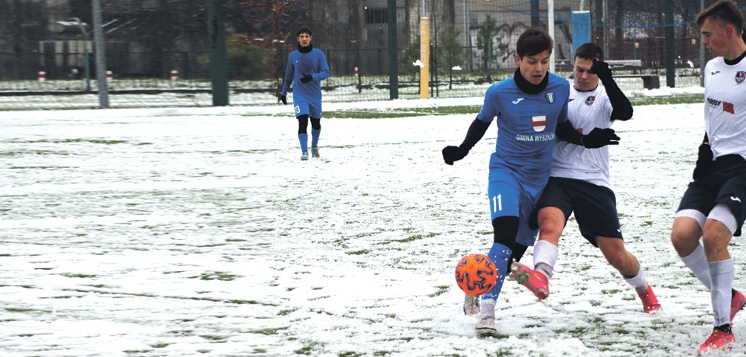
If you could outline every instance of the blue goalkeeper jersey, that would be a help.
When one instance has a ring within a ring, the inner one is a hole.
[[[306,102],[312,107],[321,109],[321,103],[322,97],[320,84],[322,80],[330,77],[330,71],[325,57],[322,51],[316,48],[312,48],[309,53],[303,53],[298,50],[294,50],[289,54],[284,83],[281,94],[286,95],[292,83],[293,89],[293,100],[295,104]],[[302,84],[301,80],[305,75],[311,75],[314,80]]]
[[[536,94],[529,94],[519,89],[513,76],[493,85],[486,92],[483,106],[478,116],[479,120],[488,123],[497,118],[498,132],[495,151],[490,158],[490,168],[505,167],[518,174],[530,184],[540,184],[548,179],[552,161],[552,156],[555,140],[555,130],[558,123],[566,121],[570,86],[568,80],[548,72],[548,83],[544,90]]]

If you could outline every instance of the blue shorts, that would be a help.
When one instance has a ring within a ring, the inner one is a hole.
[[[492,221],[496,218],[506,216],[515,216],[519,217],[519,223],[518,234],[516,238],[516,242],[528,246],[533,246],[539,230],[529,228],[529,219],[534,211],[541,195],[545,182],[536,182],[540,185],[531,185],[526,182],[522,182],[516,177],[514,172],[508,168],[496,167],[492,167],[489,174],[488,195],[490,206],[490,212]]]
[[[303,115],[307,115],[311,118],[321,118],[322,114],[321,107],[317,107],[313,104],[307,101],[302,101],[298,102],[294,102],[295,118]]]

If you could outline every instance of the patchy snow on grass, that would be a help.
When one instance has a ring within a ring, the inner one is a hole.
[[[704,129],[701,104],[637,106],[633,120],[614,124],[622,142],[611,148],[612,179],[627,249],[638,257],[664,308],[658,315],[646,315],[635,292],[589,243],[580,236],[572,218],[559,245],[561,256],[551,281],[551,297],[539,303],[529,291],[508,278],[497,306],[499,339],[475,339],[475,318],[462,313],[463,294],[455,284],[454,267],[461,255],[487,251],[493,239],[486,195],[487,165],[496,137],[494,125],[465,159],[450,167],[442,162],[441,147],[461,142],[475,114],[384,119],[322,119],[321,158],[300,162],[296,123],[287,107],[173,108],[4,112],[2,120],[0,159],[0,266],[0,351],[5,355],[82,356],[277,356],[300,355],[325,356],[656,356],[691,355],[711,332],[713,320],[708,292],[680,261],[668,240],[673,214],[689,180]],[[325,110],[403,107],[481,103],[481,98],[470,99],[344,103],[327,104]],[[743,289],[746,283],[740,260],[744,255],[742,238],[733,238],[730,248],[736,264],[735,287]],[[741,315],[735,319],[735,353],[746,351]],[[530,248],[523,261],[532,262]]]

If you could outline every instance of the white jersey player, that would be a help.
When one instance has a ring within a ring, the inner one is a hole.
[[[538,211],[533,223],[540,228],[539,240],[533,249],[534,269],[518,262],[512,266],[512,273],[515,279],[533,292],[539,300],[547,298],[549,294],[548,280],[551,276],[559,254],[558,248],[559,240],[568,218],[574,212],[581,234],[592,244],[600,249],[607,260],[636,291],[641,300],[645,313],[653,313],[661,309],[652,288],[648,285],[638,259],[625,248],[617,213],[615,193],[611,190],[609,176],[609,147],[592,148],[584,143],[583,147],[559,141],[554,147],[550,178],[538,204]],[[574,82],[571,88],[568,118],[572,125],[581,132],[596,130],[609,130],[614,120],[627,120],[632,117],[633,109],[629,101],[614,81],[608,66],[603,60],[603,52],[599,46],[593,43],[586,43],[577,48],[574,60]],[[603,87],[599,86],[599,80],[603,83]]]
[[[743,39],[744,16],[738,6],[730,0],[720,0],[698,15],[696,22],[700,29],[703,43],[715,57],[706,64],[704,73],[705,89],[704,115],[706,131],[705,140],[699,148],[699,153],[692,180],[683,196],[676,213],[671,235],[671,241],[680,258],[692,272],[710,291],[714,322],[712,333],[700,346],[698,352],[702,353],[730,348],[735,339],[732,328],[732,322],[737,312],[743,309],[746,298],[742,293],[733,289],[734,263],[728,251],[728,244],[733,236],[740,236],[746,210],[746,132],[746,99],[744,95],[746,74],[746,44]]]

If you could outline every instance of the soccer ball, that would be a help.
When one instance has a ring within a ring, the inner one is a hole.
[[[490,258],[483,254],[470,254],[460,259],[456,265],[455,274],[456,281],[459,287],[467,294],[473,296],[484,294],[493,288],[496,282],[498,275],[498,270],[496,266]]]

